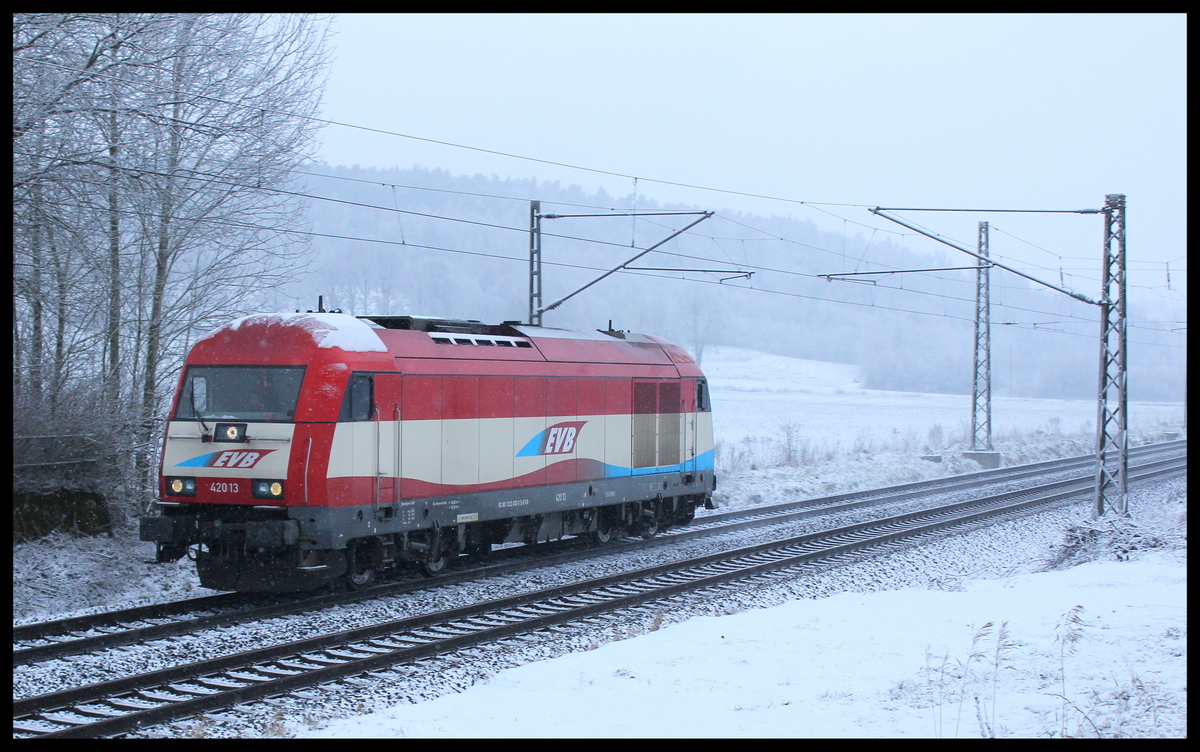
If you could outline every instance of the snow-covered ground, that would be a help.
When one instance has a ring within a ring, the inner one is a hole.
[[[745,594],[711,616],[654,618],[586,646],[592,648],[481,675],[461,691],[431,689],[425,700],[354,717],[339,710],[280,720],[263,733],[324,736],[696,736],[835,737],[872,736],[1186,736],[1186,479],[1132,494],[1133,525],[1059,550],[1069,525],[1087,526],[1086,513],[1045,514],[1041,527],[1015,521],[1008,533],[984,531],[786,583],[761,594]],[[702,364],[712,383],[721,508],[742,507],[978,470],[958,453],[969,444],[969,397],[864,391],[852,368],[727,349],[708,349]],[[144,563],[154,552],[125,536],[77,540],[62,535],[14,547],[14,624],[202,594],[186,562],[162,567]],[[1094,402],[1002,399],[994,402],[994,443],[1007,465],[1089,453],[1093,446]],[[1134,404],[1129,407],[1135,444],[1171,437],[1182,425],[1182,404]]]
[[[1177,551],[1149,554],[1135,562],[1095,562],[1060,571],[965,583],[959,592],[909,588],[871,593],[845,593],[718,617],[700,617],[596,648],[506,670],[460,693],[342,720],[303,735],[321,737],[896,737],[1186,736],[1186,555]]]

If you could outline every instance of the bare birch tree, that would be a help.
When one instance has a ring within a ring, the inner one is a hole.
[[[299,15],[217,14],[14,14],[14,402],[27,405],[34,420],[53,421],[62,391],[78,387],[125,439],[122,448],[134,450],[136,476],[148,487],[158,442],[155,427],[188,344],[220,321],[257,308],[256,298],[300,271],[305,247],[291,231],[302,227],[298,206],[281,190],[293,184],[293,170],[313,153],[326,52],[327,21]],[[43,413],[46,393],[55,394],[50,416]]]

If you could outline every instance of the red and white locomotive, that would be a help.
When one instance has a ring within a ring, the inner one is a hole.
[[[712,423],[705,377],[684,350],[658,337],[615,331],[592,332],[414,317],[300,313],[252,315],[228,324],[196,343],[187,358],[163,442],[159,516],[141,518],[141,539],[157,542],[159,561],[177,560],[193,548],[202,585],[219,590],[273,591],[306,590],[342,579],[355,587],[366,586],[383,567],[409,560],[434,575],[461,553],[488,551],[493,544],[543,541],[570,535],[590,535],[603,542],[619,534],[650,536],[667,526],[688,523],[715,488]]]

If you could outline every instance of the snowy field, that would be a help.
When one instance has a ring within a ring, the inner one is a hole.
[[[788,427],[794,427],[796,442],[817,452],[834,455],[855,451],[893,448],[936,451],[969,441],[971,426],[971,395],[947,395],[869,390],[862,388],[856,367],[781,357],[736,348],[708,348],[703,353],[702,368],[712,385],[714,409],[714,429],[719,440],[744,443],[745,438],[782,440]],[[1011,443],[1038,436],[1086,435],[1091,441],[1096,419],[1095,400],[1053,400],[992,397],[993,443]],[[1182,405],[1175,403],[1130,403],[1130,430],[1144,432],[1182,424]]]
[[[970,396],[863,390],[855,366],[808,361],[731,348],[706,348],[702,364],[712,390],[714,431],[717,442],[718,504],[724,509],[831,494],[978,471],[978,464],[960,456],[971,444]],[[1094,453],[1096,403],[1090,400],[993,399],[993,448],[1000,452],[1005,466]],[[1129,403],[1131,445],[1182,437],[1183,406],[1177,403]]]
[[[1066,570],[967,583],[957,592],[910,588],[870,593],[846,593],[718,617],[701,617],[596,648],[507,670],[458,694],[339,721],[304,735],[319,737],[777,737],[936,737],[940,738],[1090,736],[1186,737],[1186,554],[1153,552],[1135,562],[1094,562]]]
[[[916,548],[789,583],[767,595],[751,593],[707,616],[653,619],[577,651],[500,670],[410,705],[377,704],[374,714],[281,719],[258,735],[426,737],[895,737],[1186,736],[1186,479],[1132,494],[1133,525],[1064,551],[1058,547],[1068,526],[1088,524],[1083,509],[1044,516],[1049,522],[952,537],[932,548]],[[726,349],[708,349],[702,366],[711,379],[721,509],[739,508],[979,470],[958,454],[969,445],[969,397],[862,390],[853,368]],[[188,564],[147,565],[154,551],[128,530],[114,539],[73,539],[62,535],[14,547],[14,624],[204,594]],[[994,442],[1006,465],[1090,453],[1096,405],[1085,401],[999,399],[994,402]],[[1133,445],[1180,436],[1182,404],[1130,404]]]

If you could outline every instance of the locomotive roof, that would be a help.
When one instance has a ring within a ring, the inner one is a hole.
[[[267,349],[289,349],[291,360],[302,354],[298,350],[337,348],[347,353],[359,353],[369,361],[381,357],[373,353],[385,353],[394,358],[413,358],[509,360],[688,366],[695,368],[693,359],[681,348],[657,337],[621,331],[581,331],[523,325],[516,321],[490,325],[475,321],[413,316],[354,316],[338,313],[274,313],[245,316],[215,330],[198,341],[194,353],[201,361],[214,362],[237,351],[237,362],[245,362],[253,349],[261,359]]]
[[[323,349],[336,347],[348,352],[388,352],[387,348],[367,324],[353,317],[342,314],[326,313],[272,313],[245,316],[216,329],[200,339],[196,344],[217,337],[224,332],[232,332],[248,326],[259,326],[268,327],[275,325],[300,329],[308,333],[316,347]]]

